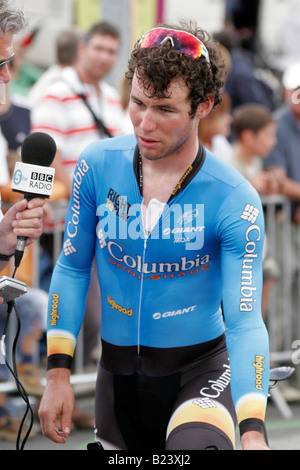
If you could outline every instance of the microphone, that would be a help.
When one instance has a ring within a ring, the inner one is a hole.
[[[50,167],[54,159],[57,148],[54,139],[48,134],[41,132],[35,132],[27,136],[24,140],[21,150],[21,158],[22,162],[16,162],[11,186],[12,190],[24,194],[24,199],[30,200],[36,197],[48,198],[51,196],[53,188],[55,169]],[[18,236],[15,254],[15,267],[18,267],[23,256],[27,237],[22,236]]]

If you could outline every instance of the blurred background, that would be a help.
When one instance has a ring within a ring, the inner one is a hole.
[[[176,23],[181,18],[194,20],[211,34],[218,32],[231,22],[236,26],[245,45],[256,45],[256,52],[261,60],[267,61],[265,65],[277,71],[282,71],[289,61],[293,60],[294,51],[297,47],[297,36],[300,25],[300,2],[296,0],[243,0],[242,2],[234,0],[187,0],[180,2],[173,0],[19,0],[30,21],[28,32],[26,53],[25,58],[30,64],[44,70],[55,61],[55,45],[56,39],[61,31],[75,25],[84,30],[88,29],[99,20],[105,20],[111,22],[119,29],[122,39],[122,49],[118,66],[111,74],[111,80],[115,86],[126,65],[128,56],[133,45],[144,31],[154,26],[159,22]]]

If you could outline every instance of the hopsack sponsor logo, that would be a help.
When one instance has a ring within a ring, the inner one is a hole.
[[[262,391],[264,390],[262,386],[263,378],[264,366],[264,356],[258,355],[256,355],[255,358],[255,362],[252,364],[255,369],[255,385],[258,390]]]
[[[58,294],[51,294],[52,300],[50,318],[50,326],[56,326],[57,324],[57,320],[60,318],[58,314],[58,310],[59,296]]]
[[[112,309],[114,309],[126,315],[131,316],[133,315],[133,309],[127,309],[120,305],[108,295],[107,296],[107,300]]]

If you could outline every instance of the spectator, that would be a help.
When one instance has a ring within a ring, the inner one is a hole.
[[[242,47],[252,53],[256,53],[258,24],[260,5],[260,0],[226,0],[226,19],[227,25],[235,30],[239,38]]]
[[[63,31],[60,33],[56,41],[56,54],[57,62],[51,66],[45,71],[37,82],[33,86],[30,91],[29,96],[31,107],[35,107],[39,101],[47,91],[50,85],[60,79],[61,74],[65,67],[76,65],[78,48],[80,37],[79,31],[71,29]]]
[[[68,188],[68,194],[71,195],[71,180],[80,151],[90,143],[99,139],[99,133],[102,138],[107,137],[105,130],[98,130],[99,121],[95,121],[94,114],[98,120],[102,120],[105,127],[112,135],[118,135],[122,133],[123,112],[119,95],[116,90],[103,80],[115,64],[118,58],[120,43],[118,31],[112,26],[106,23],[100,23],[91,28],[78,47],[78,59],[74,67],[66,67],[62,74],[61,79],[52,85],[45,96],[32,110],[32,130],[37,131],[45,131],[52,135],[56,142],[58,150],[54,163],[56,170],[56,178],[66,183]],[[86,97],[86,103],[81,97]]]
[[[230,54],[231,62],[231,68],[227,77],[225,85],[225,89],[229,95],[231,99],[233,109],[240,105],[248,103],[254,103],[261,104],[272,110],[274,109],[274,102],[273,91],[268,84],[257,77],[255,71],[252,61],[246,53],[239,47],[235,36],[225,31],[215,34],[215,39],[219,41],[223,46],[227,48]]]
[[[223,91],[221,104],[214,108],[210,114],[200,121],[198,133],[199,139],[205,147],[212,151],[217,155],[225,159],[231,155],[232,150],[231,145],[228,140],[231,132],[232,115],[231,114],[231,103],[229,95]]]
[[[282,312],[285,312],[285,305],[291,306],[293,325],[292,331],[297,332],[295,326],[298,322],[299,308],[298,296],[299,276],[299,247],[300,199],[300,161],[299,156],[300,138],[300,62],[295,62],[287,67],[282,77],[283,93],[285,104],[278,112],[276,116],[277,120],[277,144],[265,161],[265,168],[277,175],[278,180],[282,182],[280,192],[292,201],[292,211],[291,215],[292,219],[289,250],[290,268],[289,273],[291,285],[291,295],[287,296],[284,290],[278,300]],[[279,264],[283,270],[286,263],[286,254],[280,245],[276,251]],[[296,374],[295,374],[294,379],[298,387],[300,378],[296,379]],[[281,232],[280,220],[278,220],[278,231]],[[297,398],[299,400],[299,392]],[[294,339],[298,338],[296,335]]]
[[[278,193],[279,187],[278,181],[271,172],[264,171],[263,166],[263,161],[274,147],[276,143],[276,125],[270,111],[266,108],[257,104],[250,104],[240,106],[234,111],[232,124],[234,136],[233,154],[230,161],[251,183],[260,194],[263,195]]]
[[[285,106],[277,113],[277,144],[265,161],[265,167],[277,174],[279,179],[284,183],[281,189],[281,193],[295,201],[293,215],[294,221],[300,223],[300,212],[298,207],[300,199],[300,162],[299,158],[300,134],[300,62],[296,62],[288,66],[282,78],[283,92],[285,102]]]

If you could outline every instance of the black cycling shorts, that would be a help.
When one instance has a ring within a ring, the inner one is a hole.
[[[169,375],[151,376],[135,372],[127,375],[112,374],[100,366],[97,380],[95,412],[96,439],[104,443],[111,443],[113,448],[125,450],[170,450],[200,450],[209,449],[230,450],[234,449],[236,417],[230,390],[230,372],[228,356],[223,336],[216,346],[215,342],[209,354],[180,371]]]

